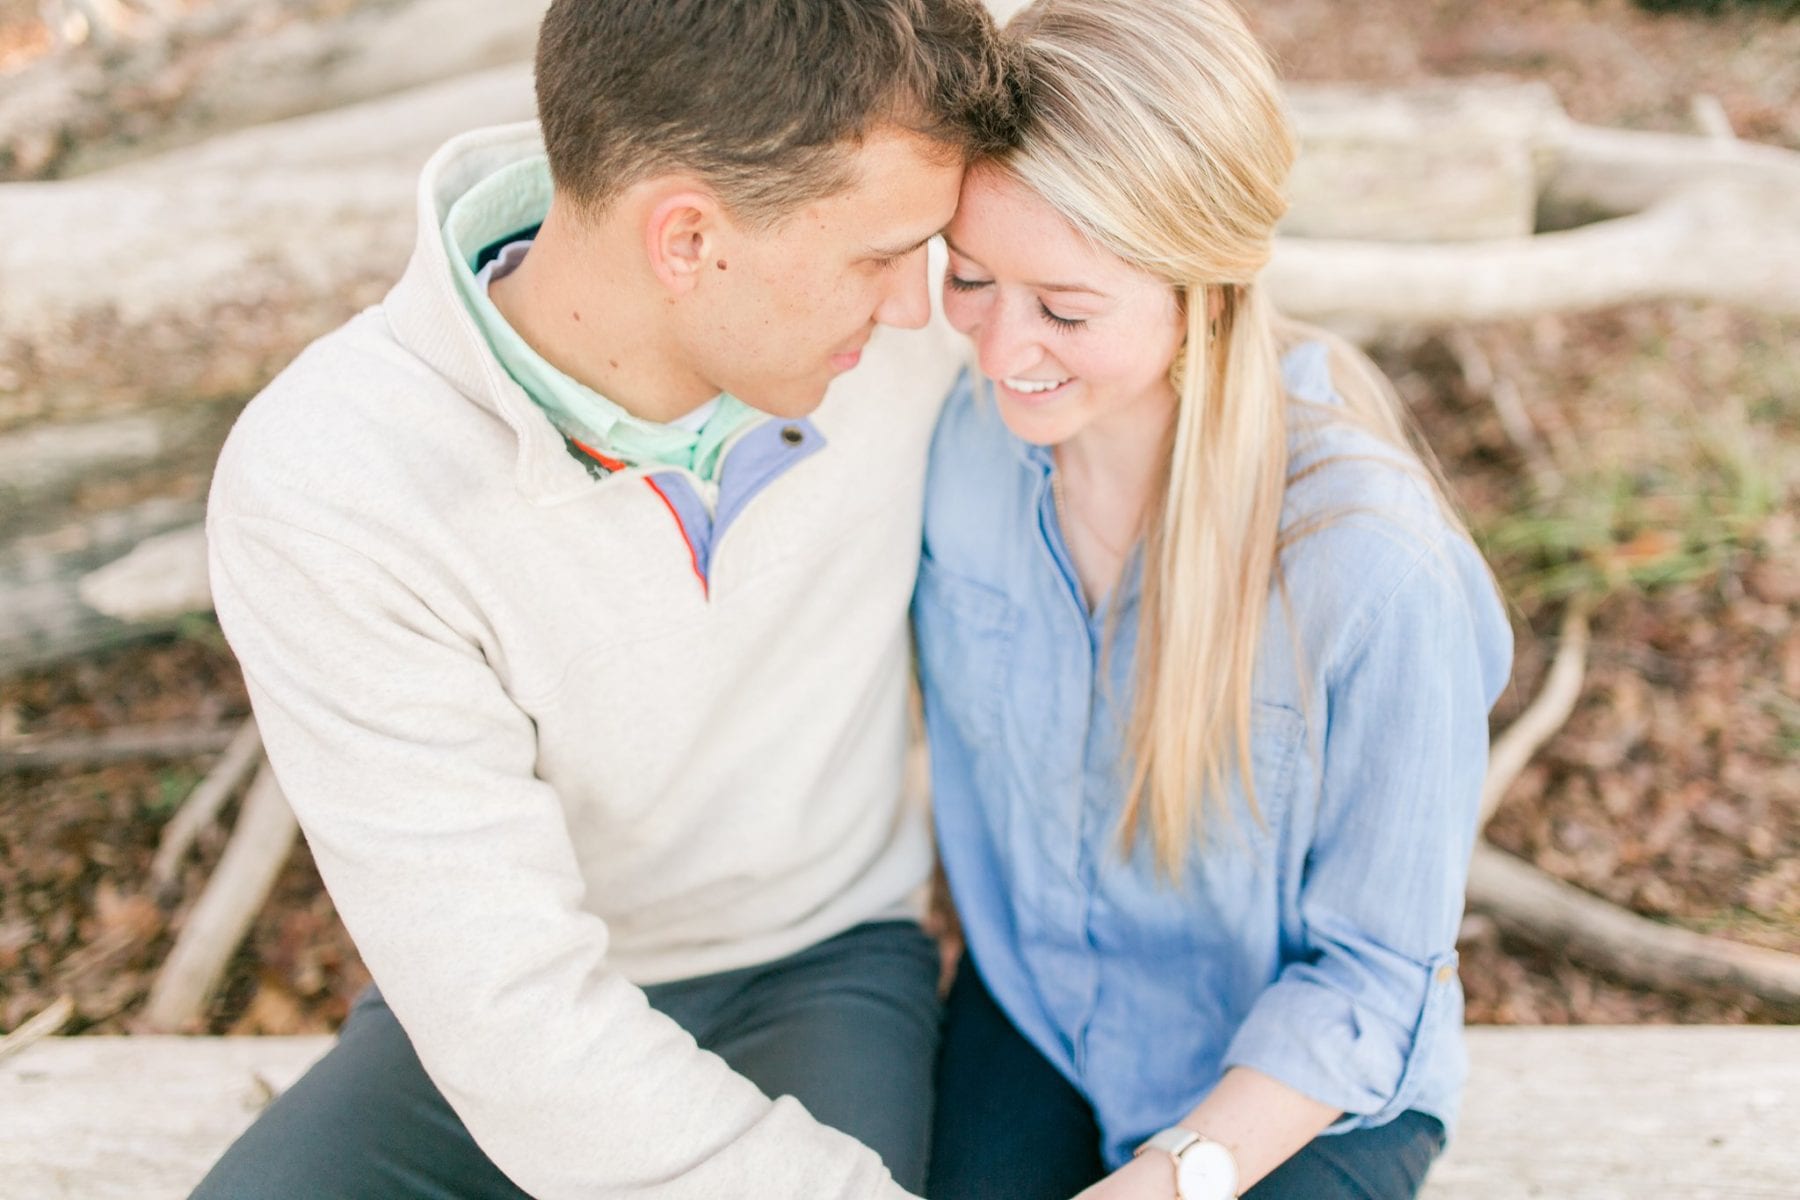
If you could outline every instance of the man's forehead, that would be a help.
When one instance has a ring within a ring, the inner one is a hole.
[[[879,142],[868,138],[858,147],[851,185],[811,206],[821,219],[842,226],[851,237],[874,255],[892,255],[908,253],[942,230],[954,212],[963,174],[961,156],[944,153],[940,145],[913,133],[899,136],[889,135]]]

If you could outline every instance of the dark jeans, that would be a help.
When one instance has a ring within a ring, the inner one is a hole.
[[[929,1149],[932,1079],[940,1013],[935,991],[938,961],[933,942],[912,922],[866,924],[774,964],[645,988],[649,1001],[770,1096],[793,1095],[818,1119],[874,1147],[901,1185],[917,1193],[923,1186]],[[260,1116],[192,1194],[198,1200],[530,1200],[483,1153],[425,1073],[403,1030],[375,988],[357,1000],[335,1047]]]
[[[1020,1034],[994,1002],[966,957],[948,999],[941,1050],[931,1169],[926,1194],[931,1200],[1067,1200],[1108,1173],[1099,1153],[1100,1135],[1092,1111],[1080,1093]],[[1246,1200],[1412,1200],[1444,1142],[1444,1128],[1434,1117],[1409,1111],[1381,1127],[1316,1138],[1244,1195]]]

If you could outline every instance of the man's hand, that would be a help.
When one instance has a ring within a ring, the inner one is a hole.
[[[947,995],[954,980],[957,968],[964,950],[964,943],[960,922],[941,863],[934,868],[924,926],[925,931],[937,941],[940,960],[940,972],[938,990],[940,998]]]

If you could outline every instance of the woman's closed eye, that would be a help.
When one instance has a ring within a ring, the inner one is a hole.
[[[991,281],[969,279],[951,273],[946,275],[946,282],[952,290],[960,292],[972,292],[990,286]]]
[[[1086,319],[1065,317],[1054,312],[1040,300],[1038,305],[1041,316],[1054,327],[1065,330],[1077,329],[1085,324]]]

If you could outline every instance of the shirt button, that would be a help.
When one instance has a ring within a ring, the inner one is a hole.
[[[791,446],[798,446],[805,440],[804,432],[797,426],[789,425],[782,428],[780,436],[785,443]]]
[[[1456,970],[1454,966],[1450,964],[1445,964],[1436,969],[1435,976],[1437,982],[1447,984],[1456,978]]]

